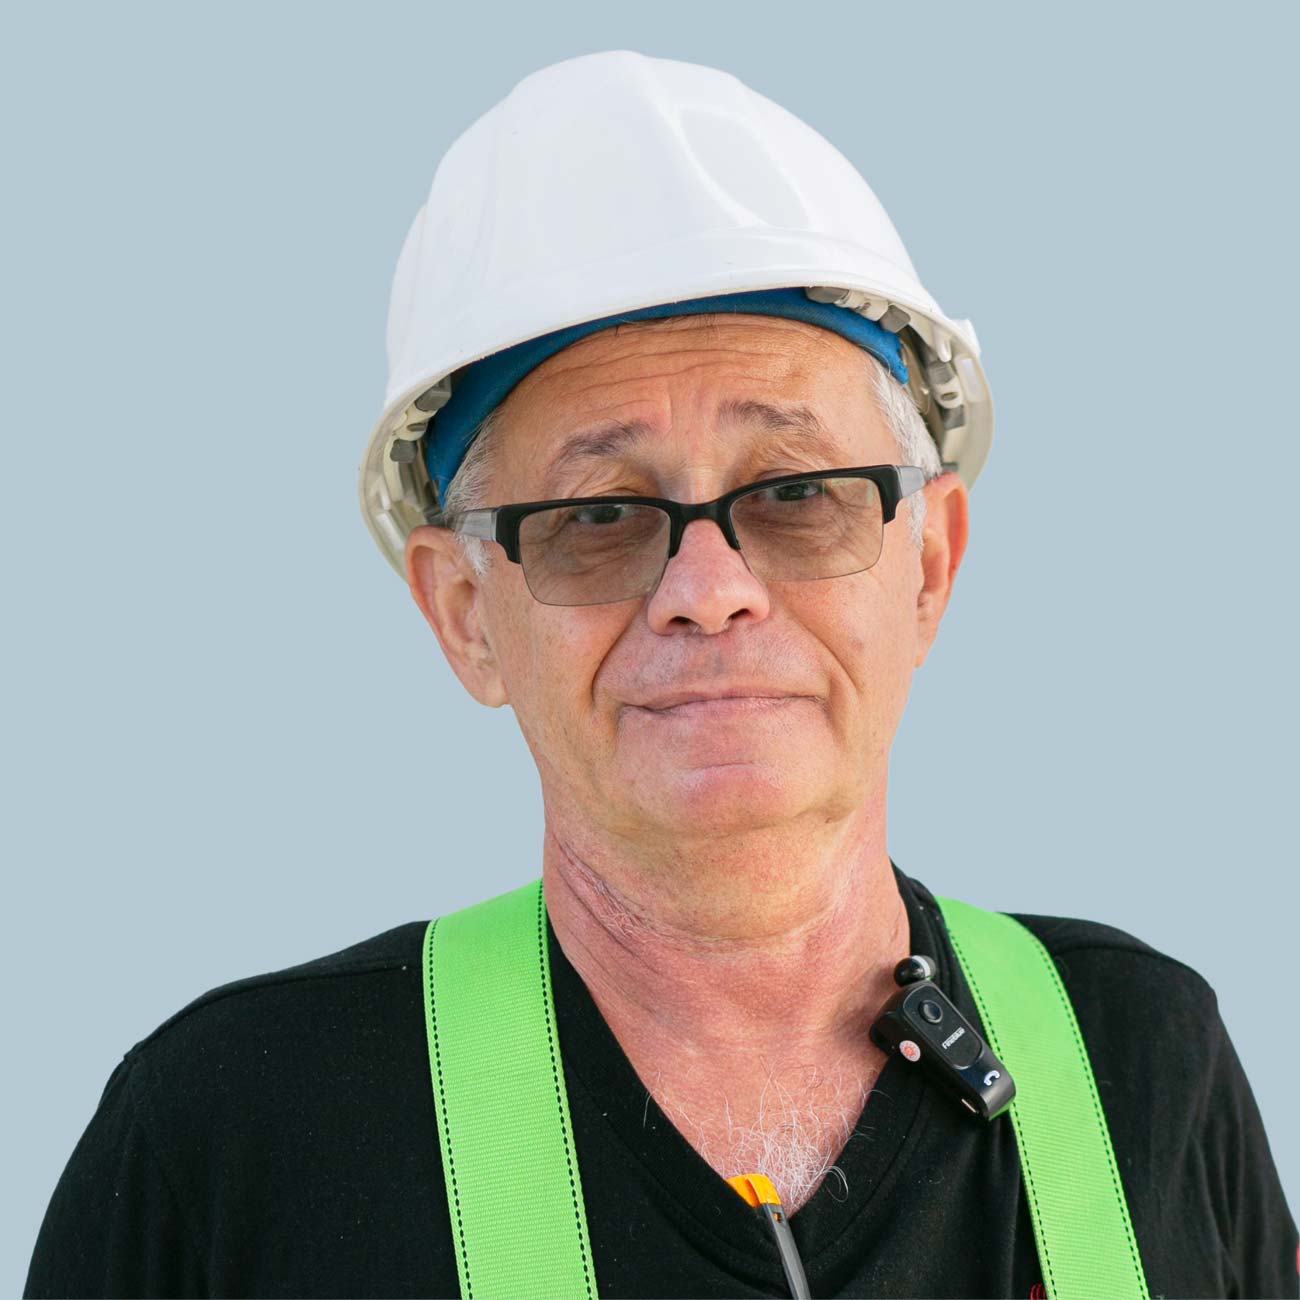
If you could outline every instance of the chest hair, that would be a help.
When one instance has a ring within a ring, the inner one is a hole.
[[[748,1173],[763,1173],[773,1182],[788,1215],[807,1203],[828,1175],[838,1181],[840,1200],[848,1195],[847,1178],[835,1162],[850,1140],[861,1140],[865,1135],[856,1132],[879,1070],[806,1067],[792,1069],[768,1068],[756,1095],[730,1087],[676,1090],[656,1071],[649,1093],[668,1117],[701,1157],[723,1178]]]

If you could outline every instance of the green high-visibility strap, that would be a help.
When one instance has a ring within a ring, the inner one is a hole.
[[[1017,1090],[1009,1109],[1018,1144],[1023,1179],[1047,1296],[1081,1300],[1124,1300],[1149,1294],[1106,1119],[1076,1016],[1051,955],[1033,933],[1011,916],[935,895],[992,1050],[1009,1069]]]
[[[597,1292],[555,1020],[541,881],[430,922],[426,931],[423,958],[426,1024],[438,1129],[462,1298],[596,1298]]]
[[[428,923],[424,944],[424,999],[435,1107],[462,1298],[488,1299],[598,1296],[555,1022],[541,881]],[[1013,918],[946,898],[937,898],[991,1046],[1016,1079],[1017,1095],[1010,1108],[1045,1287],[1052,1300],[1086,1300],[1091,1297],[1147,1297],[1145,1279],[1094,1078],[1073,1011],[1052,959],[1035,936]]]

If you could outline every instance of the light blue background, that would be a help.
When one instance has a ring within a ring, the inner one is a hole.
[[[386,297],[400,244],[446,146],[523,75],[561,57],[620,46],[727,68],[825,133],[865,174],[899,227],[925,282],[949,314],[975,320],[999,413],[992,456],[973,494],[973,537],[936,650],[918,676],[894,751],[889,843],[896,862],[935,890],[999,909],[1084,916],[1118,925],[1200,970],[1211,983],[1255,1090],[1294,1212],[1300,1205],[1300,1134],[1294,1102],[1295,758],[1295,100],[1296,7],[664,4],[648,5],[28,5],[7,33],[4,360],[5,754],[6,1172],[0,1289],[17,1292],[52,1188],[120,1055],[175,1010],[216,983],[298,962],[523,883],[537,872],[541,811],[535,772],[510,710],[484,711],[464,693],[407,593],[365,533],[355,501],[355,468],[382,401]]]

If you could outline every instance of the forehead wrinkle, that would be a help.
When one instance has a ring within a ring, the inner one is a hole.
[[[631,380],[640,381],[679,376],[716,365],[719,356],[732,361],[757,360],[768,363],[763,378],[770,381],[771,362],[782,362],[786,375],[801,370],[810,359],[812,338],[785,340],[779,348],[738,342],[718,343],[686,343],[679,346],[644,348],[636,337],[628,338],[626,347],[609,349],[608,338],[618,327],[592,335],[568,346],[548,359],[521,381],[520,389],[543,388],[587,368],[594,372],[593,380],[574,389],[574,397],[597,392],[603,387],[621,387]],[[638,359],[652,367],[616,377],[605,374],[613,366]],[[824,335],[832,348],[842,340],[826,331],[806,326],[816,334]],[[589,354],[599,354],[602,348],[609,354],[594,361]],[[689,358],[688,365],[673,365],[683,358]]]
[[[716,351],[751,352],[772,356],[788,355],[791,350],[802,345],[813,347],[819,344],[834,347],[842,341],[839,335],[808,322],[764,314],[718,312],[623,323],[591,336],[592,340],[604,338],[607,342],[632,344],[630,348],[617,350],[614,355],[620,359],[634,353],[642,339],[648,336],[656,340],[678,333],[685,338],[704,336],[706,343],[671,345],[662,351],[664,356],[684,351]],[[774,335],[782,340],[775,349],[769,342]],[[575,349],[588,340],[580,340]],[[755,338],[767,341],[754,343]]]
[[[509,404],[522,416],[521,407],[586,408],[590,415],[544,462],[540,473],[547,479],[576,461],[610,460],[633,451],[654,430],[650,420],[618,417],[618,407],[659,408],[664,415],[673,403],[654,389],[659,382],[690,377],[695,372],[724,372],[727,384],[750,383],[772,393],[773,402],[733,398],[719,403],[714,420],[758,423],[764,431],[792,434],[773,450],[824,456],[833,452],[834,438],[820,444],[803,434],[827,433],[817,416],[805,403],[779,401],[793,385],[806,391],[810,363],[828,348],[841,361],[843,352],[855,352],[853,345],[812,325],[760,317],[722,320],[696,317],[622,325],[596,334],[562,350],[524,378]],[[662,335],[671,331],[685,336],[681,345],[661,346]],[[647,349],[642,334],[654,329],[661,345]],[[772,332],[782,335],[782,347],[771,347]],[[719,333],[728,333],[726,344],[718,341]],[[625,373],[609,374],[621,366]]]
[[[795,429],[825,435],[826,429],[819,417],[805,402],[767,402],[751,398],[745,399],[731,398],[722,400],[715,411],[714,419],[719,422],[758,422],[766,430]],[[649,394],[630,394],[625,391],[630,382],[642,382],[667,377],[666,371],[632,376],[609,377],[601,373],[603,365],[591,382],[576,389],[568,396],[570,402],[580,399],[594,399],[605,389],[614,389],[614,398],[605,402],[591,401],[592,406],[605,406],[607,411],[632,404],[641,405],[651,399]],[[595,418],[577,434],[570,434],[570,442],[583,434],[635,429],[643,434],[651,428],[646,420],[621,420],[612,414],[605,419]],[[706,360],[698,360],[695,364],[671,373],[678,376],[711,364]],[[746,376],[750,381],[766,387],[773,383],[771,376]],[[663,360],[662,354],[646,358],[653,361]],[[690,354],[698,357],[700,349],[691,349]],[[547,381],[542,379],[539,386],[545,386]]]
[[[531,406],[535,399],[548,406],[557,399],[550,391],[559,384],[562,404],[612,408],[660,395],[626,392],[627,386],[689,376],[692,372],[716,367],[719,355],[732,363],[732,368],[750,372],[742,376],[749,382],[766,386],[808,381],[810,364],[816,369],[812,354],[828,347],[842,360],[842,350],[855,351],[854,346],[824,330],[799,322],[780,321],[777,326],[796,326],[794,338],[787,336],[779,348],[736,343],[645,348],[640,337],[626,338],[627,347],[609,349],[609,340],[623,329],[635,330],[636,324],[601,331],[561,350],[523,378],[507,400],[510,407]],[[611,375],[610,370],[627,361],[640,361],[625,374]],[[747,318],[759,327],[774,323],[768,318]],[[655,327],[677,323],[677,317],[650,324]],[[710,322],[709,334],[716,334],[721,327]],[[708,321],[708,317],[691,317],[692,322]],[[686,365],[674,364],[687,357]],[[584,380],[582,371],[591,372]]]
[[[837,442],[814,411],[805,404],[774,404],[751,399],[728,399],[720,403],[714,420],[719,425],[740,423],[756,425],[762,433],[780,433],[780,437],[749,441],[742,462],[751,465],[764,456],[812,456],[828,468],[835,467],[843,457]],[[646,420],[617,420],[603,422],[570,435],[546,467],[545,473],[548,479],[566,466],[582,460],[623,458],[626,463],[648,469],[651,464],[639,448],[656,431]]]

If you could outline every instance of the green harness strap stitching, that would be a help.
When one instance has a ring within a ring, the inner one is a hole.
[[[426,1030],[444,1175],[455,1237],[456,1255],[461,1296],[471,1296],[468,1274],[468,1262],[459,1188],[456,1177],[454,1151],[450,1140],[445,1087],[435,1007],[433,971],[433,941],[438,922],[436,918],[427,925],[423,946],[424,996]]]
[[[422,948],[425,1018],[438,1129],[463,1300],[598,1296],[556,1029],[541,881],[536,882],[429,923]]]
[[[1051,955],[1030,930],[1011,916],[936,895],[956,953],[979,1010],[986,1038],[1016,1080],[1017,1094],[1010,1107],[1045,1286],[1049,1297],[1106,1300],[1150,1295],[1095,1078],[1073,1008]]]

